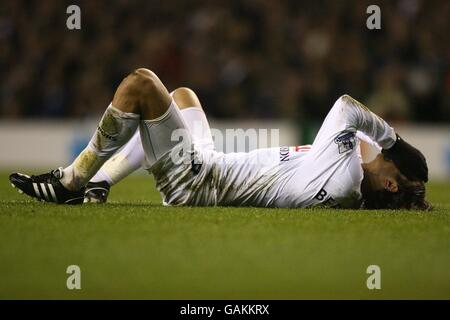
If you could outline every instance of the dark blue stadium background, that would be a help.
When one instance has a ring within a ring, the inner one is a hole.
[[[376,112],[390,121],[450,122],[450,75],[449,70],[450,48],[450,0],[358,1],[266,1],[260,0],[238,1],[132,1],[128,0],[110,1],[32,1],[2,0],[0,4],[0,118],[52,118],[97,116],[105,109],[122,77],[137,67],[147,67],[155,71],[170,90],[180,86],[188,86],[197,91],[209,116],[220,118],[289,118],[301,121],[320,121],[339,94],[348,93],[366,103]],[[79,4],[82,14],[82,29],[78,31],[66,29],[66,7],[71,4]],[[366,7],[375,3],[381,7],[381,30],[366,29]]]

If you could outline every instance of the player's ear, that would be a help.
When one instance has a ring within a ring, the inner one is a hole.
[[[396,180],[392,178],[388,177],[387,176],[384,180],[384,189],[390,192],[394,193],[398,192],[398,184]]]

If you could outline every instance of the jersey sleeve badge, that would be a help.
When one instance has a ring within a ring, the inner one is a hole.
[[[353,150],[356,144],[355,141],[355,133],[353,132],[341,132],[334,140],[334,141],[338,146],[339,155],[340,154],[350,151],[348,150]]]

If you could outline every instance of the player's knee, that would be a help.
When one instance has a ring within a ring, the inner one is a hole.
[[[174,99],[180,109],[182,109],[190,107],[201,107],[200,101],[195,93],[192,89],[185,87],[179,87],[172,92],[173,99]]]
[[[130,91],[140,96],[146,95],[150,94],[154,92],[158,89],[158,85],[159,79],[154,72],[148,69],[144,68],[139,68],[134,71],[129,77],[129,83]]]
[[[137,113],[146,114],[146,110],[153,106],[152,114],[155,113],[159,114],[160,109],[167,109],[170,101],[170,97],[166,89],[154,72],[145,68],[139,68],[128,75],[121,83],[116,91],[113,100],[113,105],[124,111]]]
[[[139,68],[135,70],[134,70],[133,74],[144,77],[144,78],[155,79],[157,78],[156,74],[154,72],[147,68]]]
[[[178,95],[195,95],[195,92],[191,89],[187,87],[180,87],[176,89],[172,92],[173,95],[177,94]]]
[[[155,73],[148,69],[144,68],[139,68],[130,74],[126,79],[125,89],[126,93],[125,95],[129,102],[133,102],[140,114],[147,119],[152,119],[160,116],[166,112],[171,102],[171,98],[167,90]]]

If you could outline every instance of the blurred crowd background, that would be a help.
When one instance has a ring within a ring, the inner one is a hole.
[[[0,5],[0,118],[81,118],[100,115],[109,103],[116,87],[127,73],[139,67],[147,67],[156,72],[170,91],[180,86],[189,86],[197,92],[209,116],[220,118],[288,118],[300,121],[319,121],[324,117],[336,98],[345,93],[368,104],[371,109],[391,121],[450,122],[450,38],[450,0],[421,0],[377,1],[381,9],[381,30],[366,29],[367,7],[372,1],[297,1],[241,0],[176,1],[170,0],[64,1],[52,0],[35,1],[1,0]],[[66,7],[75,3],[81,7],[81,30],[67,30],[66,25]]]

